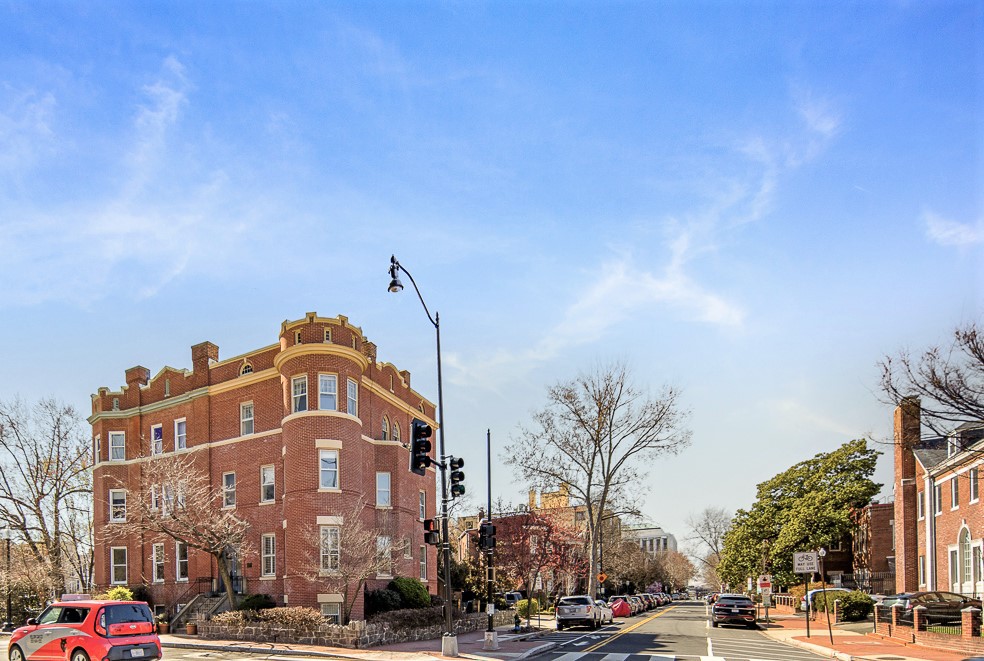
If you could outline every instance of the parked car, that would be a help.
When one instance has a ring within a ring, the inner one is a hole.
[[[626,618],[631,616],[632,612],[630,604],[622,597],[618,596],[613,596],[609,600],[614,616],[622,618]]]
[[[523,599],[522,593],[515,591],[511,592],[507,592],[503,594],[503,600],[505,603],[507,609],[514,609],[517,603]]]
[[[926,623],[943,624],[959,623],[961,619],[961,610],[968,607],[981,608],[981,599],[944,591],[924,591],[926,592],[907,593],[896,595],[893,603],[883,605],[893,606],[899,603],[903,610],[901,614],[901,621],[909,624],[913,622],[913,608],[917,606],[925,606]]]
[[[629,602],[634,605],[636,614],[644,612],[646,609],[641,599],[637,596],[632,595],[628,597]]]
[[[39,616],[28,620],[27,625],[13,630],[8,645],[8,661],[74,661],[138,659],[149,661],[162,658],[161,648],[153,616],[147,604],[143,602],[97,600],[80,601],[56,601],[43,610]]]
[[[811,612],[816,604],[816,594],[822,594],[824,590],[821,588],[816,589],[812,589],[801,599],[800,606],[800,610],[804,612],[807,610],[807,601],[809,600]],[[831,593],[835,592],[840,593],[846,593],[851,591],[845,588],[829,587],[825,589],[827,593]]]
[[[595,629],[600,628],[600,614],[594,601],[589,595],[574,595],[562,597],[558,600],[556,610],[556,625],[558,630],[562,630],[567,627],[580,624]]]
[[[607,603],[602,600],[594,600],[599,614],[599,618],[602,625],[607,624],[612,624],[614,620],[614,611]]]
[[[720,594],[711,609],[711,621],[712,627],[718,627],[721,623],[732,624],[743,624],[750,628],[756,628],[755,605],[748,596],[736,594]]]

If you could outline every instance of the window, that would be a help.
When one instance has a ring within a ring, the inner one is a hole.
[[[276,538],[274,534],[266,534],[262,536],[261,575],[267,577],[275,576],[276,544]]]
[[[112,401],[112,410],[114,411],[118,411],[120,410],[119,399],[114,397]]]
[[[924,491],[917,492],[917,513],[919,519],[923,519],[925,515],[925,504]]]
[[[172,511],[174,506],[174,491],[171,485],[164,484],[162,488],[163,503],[162,506],[162,513],[166,513]]]
[[[165,397],[169,397],[171,393],[170,385],[170,381],[169,379],[165,379],[165,384],[164,395]]]
[[[972,567],[972,561],[970,549],[970,534],[968,529],[964,528],[961,532],[959,538],[960,574],[960,583],[968,583],[971,581]]]
[[[420,580],[425,581],[427,580],[427,561],[426,545],[421,545],[419,548],[419,576]]]
[[[153,579],[154,582],[163,582],[164,580],[165,565],[164,554],[164,543],[158,543],[153,545],[152,549]]]
[[[176,562],[176,579],[179,581],[187,581],[189,576],[188,571],[188,547],[186,543],[180,542],[176,542],[175,548]]]
[[[358,414],[358,386],[357,382],[351,379],[348,379],[347,384],[347,411],[350,415],[357,416]]]
[[[109,491],[110,499],[109,518],[110,522],[126,522],[126,491],[121,489],[112,489]]]
[[[418,518],[422,521],[426,519],[426,492],[420,490],[419,495],[419,503]]]
[[[939,483],[934,486],[934,514],[938,515],[942,513],[942,487]]]
[[[340,604],[336,602],[337,603],[321,603],[321,615],[332,624],[336,625],[340,624]]]
[[[295,331],[294,338],[295,336],[295,344],[302,344],[301,330],[297,330],[299,331]]]
[[[325,489],[338,489],[338,450],[321,450],[319,454],[320,456],[320,488]]]
[[[891,539],[891,549],[894,551],[896,547],[895,536],[895,522],[893,518],[889,523]]]
[[[332,374],[319,374],[319,410],[337,411],[337,376]]]
[[[321,567],[322,571],[337,571],[339,568],[339,558],[340,554],[339,541],[339,531],[338,527],[330,526],[324,526],[320,528],[321,544],[320,552],[321,558]]]
[[[307,409],[307,375],[292,378],[291,382],[292,386],[292,412],[296,413],[308,410]]]
[[[950,480],[951,486],[951,509],[957,509],[959,505],[959,480],[957,476],[955,476]]]
[[[392,544],[390,536],[377,536],[377,541],[378,575],[383,575],[387,576],[392,575],[393,564],[392,563]]]
[[[391,507],[391,492],[390,488],[391,480],[391,476],[389,472],[376,472],[376,507]]]
[[[972,580],[975,584],[981,581],[982,553],[982,548],[979,546],[975,546],[972,551],[972,567],[973,575]]]
[[[111,557],[111,583],[115,585],[126,585],[128,581],[127,578],[127,547],[113,547],[110,549]]]
[[[324,331],[324,342],[327,343],[331,343],[332,341],[331,329],[329,328],[325,328]]]
[[[926,584],[925,577],[925,556],[921,555],[918,558],[918,581],[920,586],[924,585]]]
[[[125,432],[109,432],[110,456],[110,461],[121,461],[125,460]]]
[[[400,442],[401,438],[401,433],[400,426],[398,422],[394,420],[393,425],[393,429],[392,440],[396,442]]]
[[[240,376],[244,375],[249,374],[253,372],[253,368],[251,364],[246,361],[242,366],[240,370]]]
[[[161,424],[151,426],[151,455],[158,455],[163,453],[163,428]]]
[[[94,463],[98,464],[101,460],[101,439],[100,435],[96,435],[94,441]]]
[[[955,549],[951,549],[949,553],[949,568],[950,584],[955,584],[959,581],[958,572],[958,551]]]
[[[970,502],[976,502],[979,500],[978,481],[978,468],[974,467],[968,471],[969,491]]]
[[[176,490],[176,507],[181,510],[185,509],[186,505],[186,482],[178,482]]]
[[[187,448],[186,425],[186,419],[180,419],[175,421],[175,450],[183,450]]]
[[[254,408],[252,402],[249,402],[241,404],[240,409],[241,428],[240,432],[242,436],[253,434],[254,432]]]
[[[274,479],[275,473],[274,466],[270,465],[261,467],[260,472],[261,493],[260,502],[273,502],[275,499],[275,490]]]
[[[160,501],[159,494],[159,487],[156,485],[151,485],[150,492],[150,509],[153,511],[158,510]]]
[[[381,432],[381,440],[389,440],[389,424],[388,419],[385,415],[382,419]]]
[[[236,506],[236,476],[235,472],[225,472],[222,477],[223,507],[227,507],[231,508]]]

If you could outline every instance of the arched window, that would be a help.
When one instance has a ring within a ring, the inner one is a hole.
[[[399,442],[400,440],[400,426],[398,422],[394,421],[393,423],[393,427],[392,440]]]
[[[389,424],[388,419],[385,415],[382,419],[382,437],[381,435],[382,440],[388,440],[389,432]]]
[[[252,373],[253,369],[252,365],[248,362],[244,362],[240,370],[240,375],[244,375]]]
[[[968,528],[964,527],[959,536],[960,572],[960,583],[971,583],[971,578],[972,562],[970,546],[970,533]]]

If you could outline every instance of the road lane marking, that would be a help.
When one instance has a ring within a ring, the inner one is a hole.
[[[586,653],[590,653],[616,639],[623,635],[635,630],[636,629],[658,617],[662,616],[678,606],[671,606],[664,610],[658,612],[647,618],[611,635],[606,639],[583,651]]]
[[[574,661],[582,656],[583,652],[577,652],[575,653],[568,653],[554,659],[553,661]]]
[[[627,654],[621,654],[611,653],[604,656],[600,661],[624,661],[631,655]]]

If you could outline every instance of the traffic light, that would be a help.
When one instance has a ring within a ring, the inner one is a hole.
[[[465,491],[465,487],[461,483],[465,477],[464,473],[460,470],[464,465],[464,461],[462,458],[451,457],[449,465],[450,469],[449,482],[450,480],[450,492],[452,497],[456,497],[464,495]]]
[[[480,524],[479,533],[479,546],[481,550],[491,550],[495,548],[496,541],[495,536],[495,526],[490,522],[484,522]]]
[[[431,450],[431,443],[429,439],[432,434],[432,428],[426,423],[418,419],[413,419],[411,429],[410,467],[410,471],[421,476],[425,475],[426,469],[432,462],[429,454]]]
[[[437,524],[434,519],[427,519],[423,521],[424,531],[424,540],[426,544],[435,545],[439,545],[440,541],[440,537]]]

